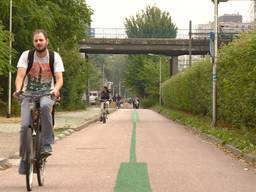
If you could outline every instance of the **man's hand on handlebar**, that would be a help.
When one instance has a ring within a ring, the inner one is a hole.
[[[61,99],[59,90],[58,90],[54,88],[50,93],[51,94],[55,97],[55,101],[59,103]]]
[[[20,100],[20,95],[24,92],[20,91],[17,91],[13,92],[12,96],[18,100]]]
[[[51,94],[55,96],[57,99],[60,95],[60,94],[59,90],[58,90],[54,88],[50,93]]]

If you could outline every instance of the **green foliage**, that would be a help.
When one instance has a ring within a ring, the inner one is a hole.
[[[154,106],[155,106],[158,101],[158,97],[152,96],[147,96],[149,97],[142,98],[141,101],[140,105],[144,108],[150,108]]]
[[[162,12],[158,7],[154,6],[147,6],[145,10],[143,10],[134,17],[126,18],[125,22],[126,32],[129,38],[134,37],[139,38],[137,37],[150,38],[159,38],[157,37],[166,38],[175,38],[176,36],[177,28],[172,22],[171,15],[167,12]]]
[[[102,83],[102,74],[100,69],[98,68],[97,67],[94,63],[90,61],[90,58],[89,60],[90,62],[88,66],[89,66],[88,72],[89,76],[89,89],[92,90],[100,90]]]
[[[210,113],[211,109],[211,64],[209,58],[204,60],[199,62],[200,63],[193,64],[191,68],[179,73],[169,80],[163,83],[162,88],[162,95],[164,104],[169,107],[176,109],[181,110],[192,112],[197,114],[206,115]]]
[[[125,85],[129,88],[131,94],[136,95],[142,98],[149,97],[150,103],[154,101],[156,102],[159,95],[159,68],[160,56],[152,57],[140,55],[138,56],[128,56],[128,64],[125,70],[124,81]],[[128,37],[133,38],[176,38],[177,28],[172,22],[170,14],[167,12],[163,12],[155,6],[147,6],[145,10],[143,10],[134,17],[126,18],[125,24],[126,30]],[[166,57],[161,57],[162,61],[162,80],[168,79],[168,63]]]
[[[236,40],[228,45],[223,47],[219,52],[219,56],[217,66],[217,72],[218,76],[217,83],[217,112],[218,120],[235,128],[239,129],[248,136],[255,130],[256,124],[256,101],[255,97],[256,93],[256,41],[256,30],[243,34]],[[211,115],[211,92],[212,87],[211,78],[211,65],[209,60],[205,60],[194,65],[189,69],[175,76],[163,84],[163,96],[164,104],[169,107],[202,115]]]
[[[222,120],[242,129],[250,129],[256,127],[256,98],[255,100],[256,91],[256,31],[252,31],[241,35],[239,39],[235,41],[231,44],[225,47],[220,51],[218,65],[218,99],[218,110],[219,116]]]
[[[124,79],[125,79],[124,81],[125,85],[131,89],[133,94],[137,95],[141,97],[146,95],[145,88],[146,88],[145,83],[146,85],[146,80],[143,79],[140,73],[144,70],[144,56],[140,55],[142,56],[129,56],[128,61],[128,63],[125,70]]]
[[[125,81],[125,85],[131,89],[133,94],[138,96],[142,98],[147,97],[159,98],[159,86],[160,66],[160,61],[162,66],[161,71],[162,82],[169,78],[169,73],[168,75],[169,69],[168,58],[166,57],[154,56],[155,57],[149,56],[145,56],[141,55],[139,56],[129,56],[128,63],[126,67],[124,75]]]
[[[0,21],[0,76],[3,75],[7,75],[10,70],[11,69],[9,63],[9,55],[10,51],[9,44],[9,33],[3,29],[3,27]]]
[[[105,63],[104,71],[105,69],[105,76],[108,81],[110,81],[114,83],[114,85],[118,85],[120,80],[121,82],[123,78],[123,75],[125,68],[127,60],[127,56],[125,55],[109,55],[111,56],[106,57],[105,61],[104,65]]]
[[[32,48],[32,34],[35,29],[44,29],[48,34],[50,44],[49,47],[57,51],[62,55],[65,67],[65,71],[64,75],[65,81],[64,93],[69,93],[70,96],[64,96],[63,107],[73,109],[82,106],[79,99],[82,95],[84,91],[87,81],[84,81],[84,76],[80,74],[80,72],[85,73],[86,69],[82,67],[86,65],[84,60],[83,65],[77,50],[77,45],[80,40],[86,38],[86,30],[91,20],[92,11],[86,4],[84,0],[72,0],[68,1],[60,0],[47,0],[43,1],[33,0],[13,0],[13,9],[12,30],[14,39],[13,46],[16,51],[18,56],[25,50]],[[5,29],[9,27],[9,0],[1,0],[0,3],[1,10],[0,15],[0,19]],[[0,60],[0,74],[3,68],[1,58],[7,58],[7,48],[3,47],[8,45],[7,40],[8,33],[2,30],[4,29],[0,25],[0,41],[1,45]],[[6,77],[0,76],[0,88],[3,87],[3,93],[7,93],[7,81]],[[2,94],[0,97],[0,101],[5,104],[7,101],[7,94]],[[14,57],[11,65],[15,66],[19,57]],[[66,55],[70,56],[74,60],[70,60]],[[2,46],[2,41],[5,44]]]
[[[13,32],[15,35],[14,48],[20,53],[26,49],[30,49],[32,45],[32,32],[36,29],[43,29],[48,32],[50,43],[52,48],[56,49],[61,47],[74,48],[81,39],[85,38],[85,32],[88,25],[90,21],[90,17],[92,13],[91,9],[89,9],[83,0],[73,0],[69,1],[57,0],[47,0],[43,1],[31,0],[13,0]],[[4,12],[0,12],[0,19],[2,19],[5,26],[9,26],[9,0],[2,0],[0,3],[1,11],[3,8]]]
[[[65,68],[66,72],[64,72],[64,86],[62,90],[62,97],[61,106],[65,109],[69,110],[80,109],[84,108],[85,106],[84,102],[82,100],[82,96],[85,90],[86,90],[87,82],[87,67],[88,63],[86,63],[84,59],[79,56],[78,50],[75,50],[71,51],[63,51],[62,53],[62,57],[64,61],[65,65]],[[74,61],[76,61],[75,63],[74,65]]]
[[[75,48],[80,40],[86,38],[85,33],[89,24],[91,21],[92,10],[87,6],[84,0],[71,0],[67,1],[61,0],[49,0],[50,4],[52,3],[57,5],[55,6],[60,7],[56,11],[52,11],[54,14],[54,31],[52,31],[54,42],[58,47],[64,47],[67,49]],[[41,5],[45,5],[45,1],[42,1]]]

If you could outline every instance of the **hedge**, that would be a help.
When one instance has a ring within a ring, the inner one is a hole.
[[[223,122],[238,128],[244,128],[248,129],[256,127],[256,31],[251,31],[240,35],[240,38],[227,45],[222,47],[219,51],[217,67],[217,73],[218,77],[217,82],[217,118]],[[211,105],[212,91],[212,67],[210,59],[209,57],[192,65],[192,67],[176,75],[162,84],[163,96],[163,101],[165,106],[172,108],[189,112],[200,115],[206,115],[210,116],[212,109]]]

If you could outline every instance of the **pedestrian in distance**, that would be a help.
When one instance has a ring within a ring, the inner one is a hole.
[[[121,96],[118,94],[116,98],[116,102],[118,110],[121,106]]]
[[[60,90],[63,85],[63,77],[64,67],[63,62],[58,52],[52,51],[48,49],[48,42],[49,44],[47,33],[43,30],[39,29],[34,31],[33,36],[33,42],[34,48],[31,50],[27,50],[22,53],[19,59],[17,66],[18,67],[15,84],[16,86],[16,90],[13,94],[14,98],[21,92],[28,94],[49,93],[56,97],[60,97]],[[53,106],[55,102],[51,98],[51,96],[44,96],[40,98],[40,109],[41,113],[40,116],[42,128],[41,127],[42,137],[42,147],[41,151],[42,155],[48,156],[52,154],[52,146],[51,146],[54,142],[53,123],[52,112]],[[25,151],[26,133],[28,128],[30,124],[31,118],[29,104],[29,98],[24,97],[21,101],[21,119],[20,142],[20,155],[21,159],[19,169],[19,174],[25,174],[25,163],[23,159]]]

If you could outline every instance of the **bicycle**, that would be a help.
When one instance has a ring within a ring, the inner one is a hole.
[[[103,105],[101,113],[101,117],[100,117],[102,122],[103,122],[104,125],[106,123],[107,115],[107,102],[109,102],[109,100],[107,99],[101,99],[101,101],[103,104]]]
[[[40,98],[44,96],[51,96],[52,100],[56,102],[56,98],[50,94],[48,93],[33,95],[22,93],[18,93],[18,97],[30,97],[29,104],[31,115],[31,122],[28,129],[27,128],[26,139],[26,146],[24,158],[25,162],[26,185],[27,191],[32,191],[33,178],[33,174],[36,173],[37,175],[37,179],[39,187],[44,185],[44,175],[46,163],[46,158],[48,157],[43,157],[41,154],[41,132],[40,111]],[[54,122],[54,115],[53,117],[53,124]]]

